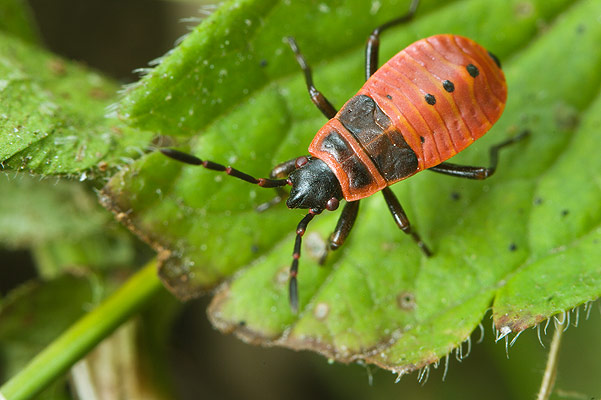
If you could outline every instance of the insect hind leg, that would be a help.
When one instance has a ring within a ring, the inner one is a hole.
[[[296,42],[293,37],[288,37],[287,39],[290,46],[295,55],[296,59],[302,70],[304,72],[306,84],[312,101],[317,107],[328,119],[332,119],[336,115],[337,111],[335,108],[320,91],[315,88],[313,82],[311,69],[300,51]]]
[[[529,131],[525,131],[520,134],[506,140],[491,147],[489,152],[490,156],[490,166],[488,167],[466,166],[443,162],[436,166],[429,168],[429,170],[447,175],[469,179],[480,180],[486,179],[492,176],[496,171],[498,163],[498,158],[499,151],[503,148],[518,142],[527,137],[530,133]]]
[[[373,30],[367,41],[365,53],[366,57],[365,69],[366,73],[366,80],[373,75],[378,68],[379,42],[379,37],[382,32],[387,29],[394,26],[400,25],[409,21],[413,18],[420,1],[421,0],[413,0],[407,13],[386,23],[381,25]]]

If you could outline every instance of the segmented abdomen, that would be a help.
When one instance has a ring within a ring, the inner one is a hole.
[[[453,35],[437,35],[416,42],[400,52],[381,67],[365,84],[316,135],[309,148],[310,154],[323,160],[337,176],[346,200],[353,201],[366,197],[390,185],[444,161],[461,151],[489,130],[498,119],[504,109],[507,93],[504,75],[495,57],[471,39]]]

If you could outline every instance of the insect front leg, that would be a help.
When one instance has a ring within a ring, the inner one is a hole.
[[[487,179],[495,173],[498,162],[498,154],[501,149],[517,142],[523,139],[529,135],[529,131],[524,131],[523,133],[491,147],[490,150],[490,166],[486,167],[466,166],[443,162],[436,166],[429,168],[429,170],[440,173],[457,177],[479,180]]]
[[[220,172],[224,172],[228,175],[251,184],[255,184],[261,187],[268,188],[282,187],[288,185],[287,179],[278,179],[256,178],[250,175],[232,167],[223,165],[209,160],[203,160],[193,155],[171,148],[162,148],[158,150],[164,155],[170,158],[183,163],[196,166],[200,166],[206,169]]]
[[[412,229],[409,221],[397,198],[389,187],[385,187],[382,191],[389,209],[398,227],[405,233],[411,236],[426,256],[430,257],[432,253],[428,247],[416,232]]]
[[[329,247],[326,247],[326,251],[319,261],[320,264],[324,264],[327,256],[330,250],[335,250],[342,246],[354,225],[358,213],[360,200],[347,202],[343,209],[338,221],[335,229],[329,239]]]

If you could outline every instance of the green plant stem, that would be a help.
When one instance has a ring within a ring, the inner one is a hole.
[[[154,259],[134,275],[118,290],[95,309],[84,316],[34,358],[26,367],[13,377],[0,388],[0,400],[21,400],[30,399],[67,371],[72,365],[80,359],[136,312],[151,298],[161,290],[162,286],[156,274],[156,262]]]
[[[537,396],[537,400],[548,400],[552,392],[555,381],[557,369],[558,355],[562,336],[565,326],[565,321],[566,317],[564,314],[564,322],[560,323],[556,322],[555,326],[555,330],[551,345],[549,352],[547,363],[539,392]]]

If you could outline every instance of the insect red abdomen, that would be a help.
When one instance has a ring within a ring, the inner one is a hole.
[[[481,46],[467,38],[449,34],[434,36],[417,41],[397,54],[375,72],[356,95],[318,132],[309,148],[310,154],[323,160],[334,172],[340,182],[345,200],[352,201],[361,199],[414,174],[443,162],[464,149],[489,130],[502,114],[507,96],[507,88],[504,75],[495,58]]]

